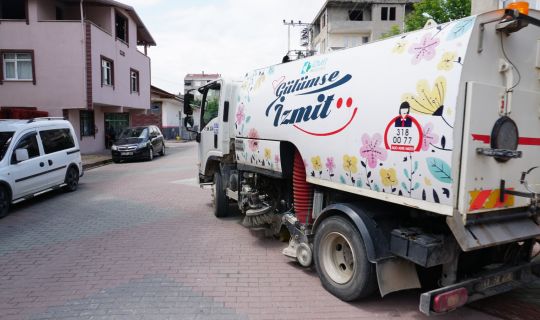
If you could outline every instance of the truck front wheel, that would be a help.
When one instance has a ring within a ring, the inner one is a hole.
[[[226,196],[224,187],[223,186],[223,179],[221,174],[219,171],[214,173],[214,191],[213,189],[214,197],[214,215],[219,218],[226,217],[228,214],[228,210],[229,206],[228,199]]]
[[[353,301],[368,296],[374,292],[376,288],[376,275],[374,265],[368,261],[364,244],[361,235],[350,221],[342,217],[335,216],[330,217],[323,221],[315,233],[314,246],[315,262],[317,271],[322,283],[323,287],[337,297],[344,301]]]

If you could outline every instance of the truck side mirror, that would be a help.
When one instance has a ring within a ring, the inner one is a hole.
[[[17,162],[20,162],[25,161],[29,159],[29,154],[27,149],[20,148],[22,149],[16,149],[15,152],[15,158]]]
[[[183,110],[185,115],[191,115],[193,114],[193,110],[191,106],[194,100],[194,95],[190,93],[186,93],[184,96],[184,105]]]
[[[194,121],[192,116],[190,115],[186,115],[186,117],[184,119],[184,125],[188,130],[192,129],[194,125]]]

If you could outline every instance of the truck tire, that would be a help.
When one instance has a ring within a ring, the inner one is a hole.
[[[314,259],[317,271],[322,284],[325,289],[343,301],[352,301],[369,296],[376,290],[376,275],[375,266],[368,261],[365,246],[362,238],[359,232],[349,220],[339,216],[333,216],[322,221],[315,234],[314,245]]]
[[[228,214],[228,210],[229,204],[227,196],[226,198],[225,190],[223,186],[222,176],[220,172],[215,172],[214,177],[214,215],[219,218],[226,217]]]

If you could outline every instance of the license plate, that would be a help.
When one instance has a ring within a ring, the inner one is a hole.
[[[506,274],[500,275],[488,278],[482,281],[477,285],[477,289],[480,291],[506,283],[511,281],[515,279],[513,273],[508,273]]]
[[[124,156],[128,156],[133,155],[133,152],[121,152],[121,155]]]

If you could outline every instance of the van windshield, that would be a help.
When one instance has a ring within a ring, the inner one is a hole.
[[[0,132],[0,161],[3,160],[4,157],[7,151],[12,140],[12,138],[14,134],[14,132]]]

